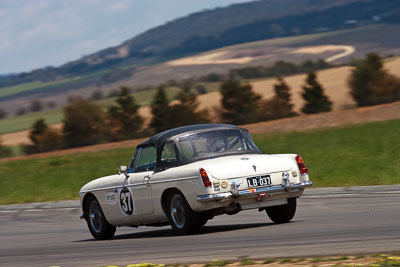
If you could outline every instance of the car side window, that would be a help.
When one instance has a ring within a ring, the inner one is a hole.
[[[132,162],[129,171],[132,172],[136,172],[149,171],[154,170],[156,159],[156,150],[154,146],[152,146],[148,147],[140,148],[140,152],[139,149],[136,154],[135,158]]]
[[[151,146],[150,147],[146,147],[142,149],[141,155],[138,162],[136,169],[138,171],[145,171],[154,170],[154,168],[156,160],[156,151],[155,147]]]
[[[161,154],[161,162],[174,162],[178,160],[178,158],[176,154],[176,150],[177,151],[175,143],[173,141],[169,141],[163,146]]]
[[[129,172],[134,172],[134,170],[137,165],[141,154],[142,148],[138,148],[134,154],[134,157],[133,157],[129,166]]]
[[[181,141],[180,144],[180,146],[185,158],[189,159],[193,157],[195,154],[192,143],[191,141]]]

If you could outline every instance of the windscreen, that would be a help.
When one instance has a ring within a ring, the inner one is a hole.
[[[220,154],[260,153],[258,149],[253,142],[249,134],[239,130],[231,129],[229,130],[215,130],[192,134],[179,138],[178,142],[184,157],[187,159],[206,156],[214,156]]]

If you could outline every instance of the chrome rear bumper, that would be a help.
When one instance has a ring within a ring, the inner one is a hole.
[[[239,190],[236,195],[232,192],[228,192],[212,194],[198,196],[197,199],[200,202],[204,202],[213,201],[222,202],[234,199],[238,199],[248,197],[262,195],[271,193],[284,192],[298,191],[307,187],[313,186],[311,181],[301,183],[295,184],[288,184],[277,186],[266,187],[260,188],[255,188],[254,191],[250,190]]]

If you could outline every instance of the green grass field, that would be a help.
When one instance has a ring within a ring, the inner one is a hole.
[[[40,89],[44,87],[56,85],[60,85],[75,79],[64,79],[62,80],[55,81],[49,82],[33,82],[7,87],[1,88],[0,93],[0,97],[2,97],[12,95],[23,92],[32,91],[34,91]]]
[[[310,171],[310,177],[316,186],[338,186],[371,185],[400,184],[400,158],[397,153],[400,149],[399,135],[400,137],[400,120],[389,121],[348,126],[322,130],[312,131],[304,133],[289,133],[269,135],[255,135],[255,141],[261,150],[265,153],[297,153],[301,155]]]
[[[32,91],[32,92],[36,91],[41,90],[47,87],[58,87],[67,86],[76,83],[83,82],[92,79],[94,79],[111,71],[107,68],[106,70],[102,70],[71,78],[68,78],[54,81],[44,82],[30,82],[8,87],[0,88],[0,97],[8,96],[24,92]]]
[[[2,134],[20,131],[30,129],[35,121],[40,118],[44,118],[47,124],[54,124],[62,121],[63,118],[62,109],[56,109],[52,110],[48,110],[37,112],[29,113],[22,115],[14,117],[10,117],[0,120],[0,134]]]
[[[383,122],[335,128],[299,133],[271,134],[259,134],[254,136],[255,142],[264,153],[297,153],[302,155],[310,172],[311,179],[316,187],[327,186],[379,185],[400,183],[400,158],[398,154],[400,147],[400,120]],[[20,160],[0,163],[0,204],[77,199],[79,189],[87,182],[95,178],[115,173],[120,165],[127,165],[133,152],[133,148],[128,148],[89,153],[81,153],[65,156],[54,156],[46,158]]]

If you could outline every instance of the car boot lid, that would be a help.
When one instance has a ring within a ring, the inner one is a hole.
[[[295,167],[295,162],[289,157],[283,157],[282,155],[276,156],[274,155],[250,154],[244,155],[237,155],[206,160],[201,162],[202,167],[215,179],[223,179],[238,178],[250,176],[274,173],[278,172],[289,171]]]

